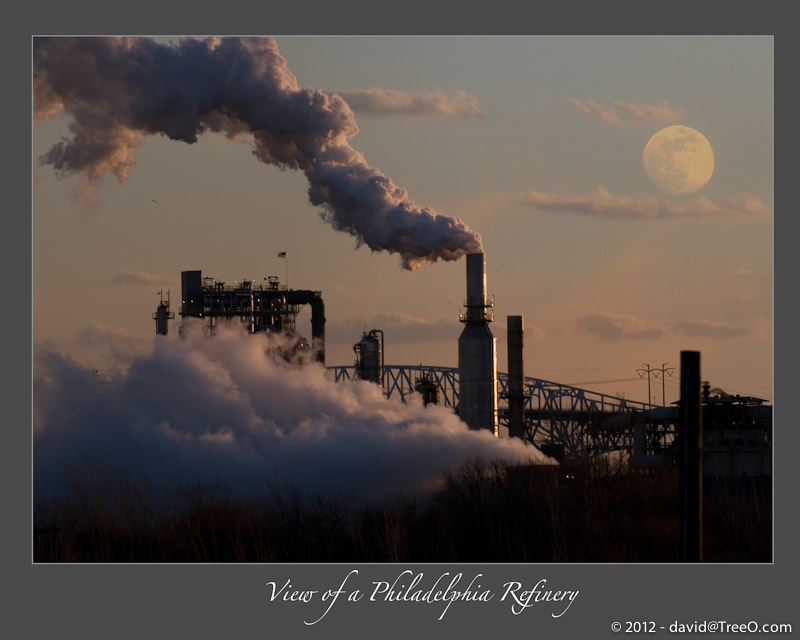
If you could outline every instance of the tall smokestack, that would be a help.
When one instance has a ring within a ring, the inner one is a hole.
[[[466,310],[461,315],[460,319],[465,325],[459,340],[459,417],[472,429],[490,429],[495,436],[499,435],[497,401],[497,374],[496,341],[489,327],[489,322],[493,322],[493,315],[490,310],[493,306],[493,301],[487,301],[486,288],[485,253],[469,253],[466,260],[467,291]]]
[[[476,253],[467,255],[467,312],[474,311],[482,315],[486,306],[487,290],[485,263],[485,254],[481,253]]]
[[[524,406],[525,397],[524,392],[524,361],[523,357],[524,323],[523,316],[507,316],[508,368],[508,395],[509,417],[509,436],[523,438],[525,433]]]

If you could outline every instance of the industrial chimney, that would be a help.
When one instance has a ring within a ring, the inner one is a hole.
[[[509,414],[509,437],[525,438],[525,423],[524,408],[525,398],[524,375],[524,358],[523,354],[524,342],[524,316],[507,316],[508,375],[507,391]]]
[[[467,298],[464,306],[466,310],[461,314],[460,319],[465,325],[459,340],[459,417],[472,429],[490,429],[495,436],[499,435],[498,420],[496,342],[489,327],[494,318],[490,310],[494,305],[493,301],[487,301],[486,288],[485,253],[471,253],[466,255]]]

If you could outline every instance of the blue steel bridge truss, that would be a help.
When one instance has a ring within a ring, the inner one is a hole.
[[[525,377],[525,413],[526,433],[529,441],[539,447],[556,447],[560,453],[568,455],[583,455],[618,450],[630,451],[633,443],[633,428],[641,411],[653,408],[653,405],[532,377]],[[386,365],[384,369],[383,391],[388,398],[397,398],[404,403],[415,391],[415,383],[424,375],[438,386],[440,404],[458,412],[459,369],[453,367]],[[508,377],[506,373],[498,373],[499,418],[501,425],[508,426],[507,392]],[[355,366],[328,366],[336,382],[355,379]]]

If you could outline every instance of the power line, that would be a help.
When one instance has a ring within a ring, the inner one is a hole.
[[[597,371],[602,370],[625,369],[629,369],[632,365],[624,365],[622,366],[604,367],[582,368],[563,368],[547,369],[550,371]]]
[[[672,367],[666,367],[667,363],[662,363],[662,367],[659,369],[654,369],[653,371],[656,378],[658,378],[658,374],[661,373],[662,381],[662,406],[666,406],[665,397],[665,380],[667,375],[672,377],[672,373],[676,370]]]
[[[640,378],[643,378],[645,373],[647,374],[648,388],[648,403],[649,405],[652,401],[650,379],[651,380],[650,374],[657,370],[651,369],[649,363],[642,363],[647,368],[645,369],[640,368],[636,370]]]

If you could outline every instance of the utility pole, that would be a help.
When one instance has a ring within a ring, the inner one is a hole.
[[[653,371],[656,378],[658,378],[658,374],[661,373],[662,383],[662,406],[666,406],[665,399],[665,378],[668,374],[671,378],[675,369],[671,367],[666,368],[667,363],[662,363],[661,369],[654,369]]]
[[[648,397],[647,402],[652,405],[651,389],[650,382],[650,374],[658,370],[654,369],[651,369],[649,363],[643,363],[646,369],[641,368],[636,370],[639,374],[640,378],[643,378],[645,373],[647,374],[648,386]]]
[[[701,396],[700,351],[681,351],[681,394],[679,406],[680,417],[677,426],[677,437],[680,475],[680,529],[681,559],[685,562],[703,562],[702,525],[703,521],[702,464],[702,411]]]

